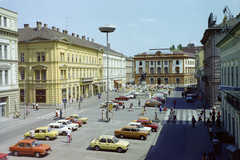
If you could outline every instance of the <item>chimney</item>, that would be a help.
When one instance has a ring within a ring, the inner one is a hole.
[[[24,24],[24,28],[30,28],[29,25],[30,24]]]
[[[69,31],[65,30],[65,34],[68,34],[68,32]]]
[[[42,27],[42,22],[39,22],[38,20],[37,25],[37,30],[40,30]]]
[[[85,36],[81,36],[83,37],[81,38],[85,40],[86,37]]]
[[[44,24],[44,28],[47,28],[49,26],[46,24]]]
[[[94,39],[92,37],[92,43],[94,43]]]
[[[79,35],[77,35],[77,38],[79,38]]]
[[[60,32],[60,28],[57,28],[57,32]]]
[[[72,33],[72,36],[75,37],[75,33]]]
[[[88,42],[89,41],[89,37],[87,37]]]
[[[52,26],[52,30],[56,31],[56,27]]]
[[[62,33],[65,33],[65,30],[63,30]]]

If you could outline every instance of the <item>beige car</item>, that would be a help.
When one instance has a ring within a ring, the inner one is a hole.
[[[146,108],[147,107],[155,107],[156,104],[158,108],[159,107],[161,107],[159,106],[163,104],[162,103],[156,100],[151,100],[145,103]]]
[[[138,128],[136,127],[138,126],[125,126],[125,127],[118,129],[114,130],[116,131],[114,132],[117,137],[124,138],[124,137],[129,138],[140,138],[138,139],[143,140],[147,139],[147,138],[150,134],[150,132],[145,130],[141,130]]]

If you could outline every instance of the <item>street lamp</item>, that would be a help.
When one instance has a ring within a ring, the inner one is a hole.
[[[24,119],[26,119],[26,115],[25,117],[26,111],[26,106],[25,95],[25,77],[24,80]],[[33,77],[27,77],[26,79],[31,79]]]
[[[109,122],[109,92],[108,94],[109,90],[109,86],[108,83],[109,75],[108,62],[109,64],[108,59],[108,52],[109,48],[108,39],[108,33],[114,32],[116,28],[116,27],[108,25],[101,27],[99,27],[99,30],[104,33],[107,33],[106,37],[107,35],[107,111],[106,115],[107,119],[107,122]]]

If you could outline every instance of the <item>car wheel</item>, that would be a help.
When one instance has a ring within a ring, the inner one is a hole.
[[[103,107],[106,108],[105,104]]]
[[[117,150],[120,154],[121,153],[123,152],[123,149],[120,147],[118,147]]]
[[[14,156],[18,156],[18,151],[14,150],[16,151],[13,152]]]
[[[26,139],[31,139],[30,136],[27,136]]]
[[[141,139],[139,140],[145,140],[145,137],[143,136],[138,137]]]
[[[79,127],[82,127],[82,124],[80,124]]]
[[[156,132],[156,129],[154,128],[152,128],[152,132]]]
[[[46,136],[45,139],[47,141],[51,140],[50,139],[50,137]]]
[[[40,153],[39,152],[35,152],[34,156],[35,154],[35,157],[38,157],[36,158],[40,157]]]
[[[95,146],[94,148],[97,152],[98,150],[99,152],[100,148],[99,146]]]
[[[147,108],[149,105],[145,104]]]
[[[65,136],[68,134],[66,132],[62,132],[62,135]]]
[[[123,138],[124,138],[124,134],[123,136],[122,134],[118,137]]]

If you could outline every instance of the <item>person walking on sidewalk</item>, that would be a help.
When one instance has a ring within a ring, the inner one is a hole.
[[[31,128],[30,133],[30,138],[33,139],[34,139],[35,131],[34,132],[33,128]]]
[[[162,111],[162,106],[159,107],[160,115]]]
[[[208,159],[211,160],[216,160],[215,156],[212,150],[211,149],[208,155]]]
[[[122,107],[123,105],[122,110],[126,109],[125,108],[125,105],[123,101]]]
[[[71,135],[71,130],[69,128],[67,131],[67,142],[70,143],[71,143],[71,138],[72,140]]]
[[[193,129],[195,126],[196,121],[194,116],[192,116],[192,123]]]
[[[141,105],[141,101],[139,97],[138,107],[139,106],[140,108]]]
[[[210,124],[210,118],[208,118],[207,121],[207,125],[209,128]]]
[[[182,94],[182,98],[184,98],[184,92],[182,92],[181,96]]]
[[[33,110],[35,107],[35,102],[33,100],[32,106],[33,104]]]
[[[38,103],[36,103],[36,111],[39,110]]]
[[[216,135],[213,140],[214,150],[216,156],[218,153],[218,143],[219,141],[216,137]]]
[[[209,125],[209,129],[208,127],[210,139],[212,139],[213,135],[213,130],[212,125]]]
[[[81,108],[81,102],[79,100],[79,111]]]
[[[176,106],[176,101],[174,99],[173,104],[174,102],[174,109]]]
[[[221,156],[222,143],[220,139],[217,146],[218,150],[218,152]]]
[[[102,110],[102,120],[105,120],[104,114],[104,110]]]
[[[168,92],[168,93],[170,97],[170,91],[171,93],[170,89]]]
[[[215,114],[212,114],[212,125],[215,125]]]
[[[202,113],[199,114],[198,123],[201,121],[202,124]]]
[[[62,119],[62,109],[60,109],[60,119]]]

